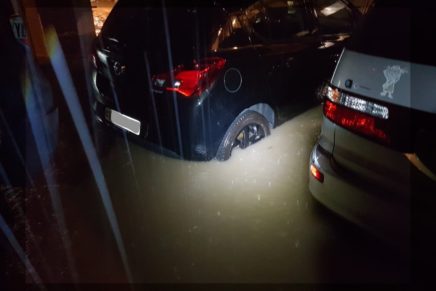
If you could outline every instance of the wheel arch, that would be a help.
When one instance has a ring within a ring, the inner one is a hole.
[[[271,129],[275,127],[276,123],[276,114],[274,110],[269,104],[265,103],[259,103],[252,105],[249,107],[244,109],[238,116],[242,115],[243,114],[247,111],[253,111],[257,112],[265,117],[268,121],[270,128]]]

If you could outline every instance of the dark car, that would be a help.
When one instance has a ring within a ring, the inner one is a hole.
[[[354,20],[360,16],[360,12],[347,1],[324,0],[264,1],[188,1],[183,3],[174,1],[151,1],[138,8],[138,3],[120,0],[111,12],[98,37],[93,60],[96,69],[93,78],[96,95],[94,110],[99,121],[124,130],[130,136],[147,145],[155,145],[161,150],[181,158],[193,160],[228,159],[234,147],[245,148],[270,134],[270,130],[299,112],[306,105],[313,103],[316,89],[332,72],[337,58],[352,29]]]

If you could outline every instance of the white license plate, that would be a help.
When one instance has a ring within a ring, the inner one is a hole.
[[[139,135],[140,133],[141,125],[140,121],[137,120],[133,118],[120,113],[120,112],[110,109],[106,109],[109,116],[108,116],[110,121],[117,126],[123,129],[131,132],[135,134],[135,135]]]

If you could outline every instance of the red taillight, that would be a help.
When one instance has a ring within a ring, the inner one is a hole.
[[[383,144],[387,145],[391,143],[390,137],[388,134],[390,126],[390,111],[387,105],[383,105],[382,102],[375,102],[366,98],[341,90],[327,83],[326,83],[320,91],[321,97],[325,98],[324,109],[324,114],[328,119],[337,124],[356,133],[373,139]]]
[[[203,72],[203,70],[187,70],[185,71],[181,71],[176,73],[174,77],[175,80],[172,87],[167,87],[166,90],[178,92],[184,96],[189,97],[193,95],[199,88],[200,81],[202,80],[203,76],[206,72]]]
[[[310,166],[310,171],[313,177],[320,182],[323,183],[324,179],[324,175],[312,164]]]
[[[215,81],[219,73],[225,65],[226,60],[218,57],[208,58],[201,61],[197,64],[195,64],[194,69],[188,70],[181,69],[179,68],[173,71],[174,77],[173,82],[169,73],[161,74],[153,77],[153,84],[159,87],[164,87],[168,91],[172,91],[180,93],[183,97],[191,97],[200,95],[205,90]]]
[[[383,121],[373,116],[354,110],[342,105],[336,104],[329,100],[325,100],[324,109],[324,113],[327,118],[341,126],[356,132],[376,139],[384,143],[389,143],[389,138],[387,134],[383,129],[378,126],[378,123],[383,122]]]

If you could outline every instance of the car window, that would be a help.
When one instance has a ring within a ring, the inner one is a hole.
[[[324,33],[333,33],[348,32],[352,30],[352,15],[351,11],[347,8],[346,4],[339,0],[314,0],[314,6],[320,27],[321,31]]]
[[[279,42],[286,41],[299,36],[306,35],[309,30],[307,18],[303,4],[299,1],[273,0],[258,2],[247,9],[246,14],[250,25],[254,34],[260,39],[275,42]]]
[[[215,50],[237,47],[245,46],[250,44],[250,40],[249,40],[247,32],[244,30],[242,22],[243,20],[242,16],[236,14],[229,16],[224,25],[219,27],[218,31],[216,32],[216,36],[214,41],[212,45],[212,50],[217,51]]]
[[[265,41],[269,33],[268,20],[266,13],[266,8],[262,5],[260,1],[248,7],[245,13],[248,22],[250,26],[251,30],[257,37]]]
[[[303,5],[298,1],[286,1],[280,0],[278,1],[266,1],[267,12],[270,22],[270,39],[274,41],[279,41],[286,40],[298,35],[304,34],[307,29],[306,24],[305,15],[305,11]]]

